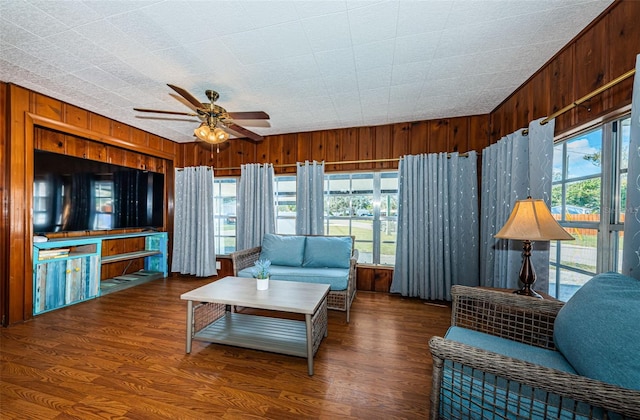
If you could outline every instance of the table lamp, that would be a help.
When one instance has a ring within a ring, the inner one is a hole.
[[[530,259],[533,241],[568,240],[574,239],[554,218],[543,200],[529,198],[516,201],[513,211],[505,224],[499,232],[495,234],[495,238],[517,240],[523,241],[523,261],[519,275],[519,279],[523,284],[522,288],[513,292],[522,295],[543,298],[531,288],[536,279],[535,271]]]

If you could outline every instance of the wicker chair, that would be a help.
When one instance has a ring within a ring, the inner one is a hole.
[[[349,277],[346,290],[331,290],[327,297],[327,305],[328,309],[336,310],[346,312],[346,322],[350,322],[350,308],[356,294],[356,270],[358,255],[358,250],[352,247],[352,255],[350,260]],[[254,265],[259,258],[262,247],[256,247],[234,252],[230,255],[233,263],[234,276],[237,276],[239,271],[243,269]],[[352,244],[355,244],[355,238],[352,236]]]
[[[588,378],[501,355],[440,337],[432,337],[429,342],[433,360],[433,383],[431,395],[431,418],[490,418],[494,419],[533,418],[557,418],[561,413],[561,418],[640,418],[640,391],[620,387]],[[538,347],[555,350],[553,335],[555,317],[565,303],[551,300],[543,300],[492,290],[455,285],[452,289],[452,325],[493,335]]]

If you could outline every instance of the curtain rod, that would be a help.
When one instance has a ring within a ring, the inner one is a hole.
[[[541,125],[547,124],[550,121],[560,115],[578,106],[587,101],[593,97],[614,86],[630,77],[635,74],[636,70],[632,69],[617,78],[586,95],[552,114],[540,122]]]
[[[324,162],[325,165],[337,165],[352,164],[373,163],[396,162],[400,160],[400,158],[387,158],[385,159],[356,160],[348,161]],[[294,167],[298,164],[274,164],[273,167],[275,168]],[[239,167],[228,167],[224,168],[213,168],[216,170],[233,170],[242,169]],[[470,155],[467,153],[459,153],[458,156],[461,157],[467,157]],[[448,153],[449,157],[451,156],[451,153]]]

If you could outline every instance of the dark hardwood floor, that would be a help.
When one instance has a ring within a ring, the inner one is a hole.
[[[194,341],[192,354],[185,354],[186,302],[179,299],[180,294],[211,281],[182,277],[173,277],[166,280],[157,280],[76,305],[41,315],[29,322],[1,329],[0,417],[4,419],[236,419],[257,418],[280,419],[331,419],[336,418],[385,419],[420,419],[428,417],[432,364],[427,342],[431,336],[444,334],[450,322],[450,308],[443,305],[432,305],[416,299],[405,299],[383,293],[359,292],[352,306],[351,323],[346,325],[344,312],[329,311],[329,332],[314,359],[314,376],[308,377],[306,359]]]

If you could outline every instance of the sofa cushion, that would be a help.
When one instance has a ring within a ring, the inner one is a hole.
[[[305,282],[311,283],[328,284],[332,287],[329,289],[335,291],[346,290],[349,277],[349,269],[337,268],[319,268],[279,266],[271,265],[270,270],[271,274],[270,278],[274,280],[281,280]],[[238,277],[253,277],[252,271],[252,267],[248,267],[238,272]]]
[[[560,352],[542,348],[518,342],[461,327],[451,326],[445,337],[450,340],[465,344],[513,358],[554,369],[576,374],[574,369]]]
[[[350,268],[350,259],[352,251],[352,237],[308,236],[305,248],[304,257],[302,265],[305,267],[318,268],[328,267],[337,268]]]
[[[270,234],[265,234],[263,238],[260,259],[266,259],[270,260],[272,265],[289,266],[301,266],[303,261],[305,246],[305,236],[294,236]]]
[[[557,347],[580,375],[630,389],[640,390],[640,280],[625,276],[618,273],[603,273],[592,278],[574,294],[558,313],[554,326],[554,340]]]

